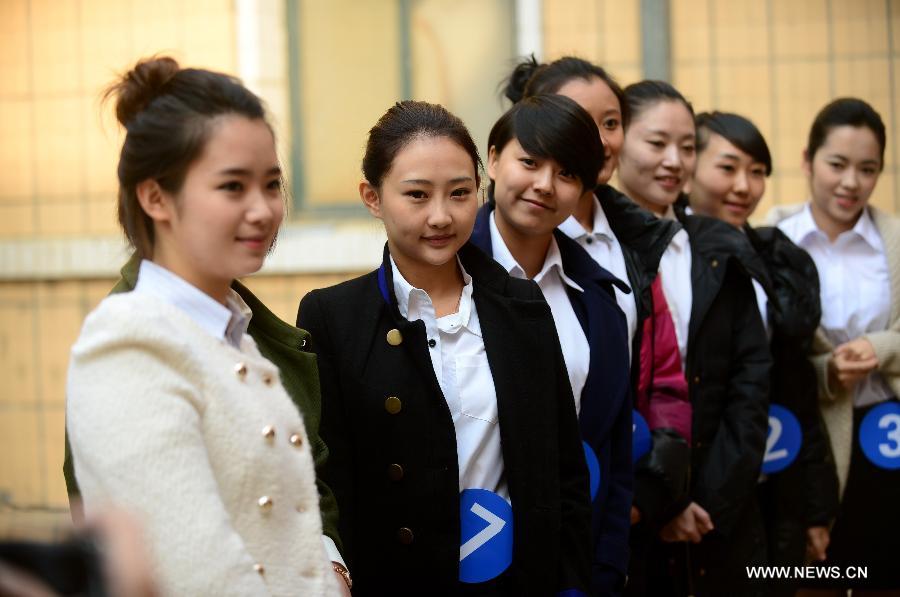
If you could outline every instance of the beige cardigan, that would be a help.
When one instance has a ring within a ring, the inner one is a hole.
[[[871,343],[879,360],[879,371],[896,396],[900,396],[900,220],[869,205],[869,213],[883,241],[890,274],[890,289],[891,295],[890,324],[887,330],[864,335]],[[852,421],[853,403],[852,394],[842,387],[831,387],[828,382],[827,362],[835,347],[826,338],[823,330],[819,327],[814,339],[811,359],[817,371],[820,407],[830,440],[839,478],[841,495],[846,485],[849,468],[852,443]],[[800,211],[806,204],[773,208],[766,220],[776,223]]]
[[[154,297],[131,292],[108,297],[88,317],[72,350],[67,389],[67,422],[77,478],[88,515],[112,503],[136,515],[143,526],[158,580],[165,595],[337,595],[337,586],[323,544],[313,461],[301,416],[281,385],[277,368],[260,355],[252,338],[245,334],[240,351],[206,333],[182,311]]]

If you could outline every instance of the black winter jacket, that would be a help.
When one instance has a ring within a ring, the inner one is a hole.
[[[687,216],[680,210],[675,210],[689,237],[692,256],[692,282],[693,296],[685,373],[689,384],[692,407],[692,432],[690,498],[709,513],[715,527],[697,546],[686,546],[682,570],[687,569],[687,587],[697,596],[749,593],[745,566],[762,563],[765,556],[763,529],[755,491],[765,447],[768,422],[768,399],[772,359],[750,277],[760,279],[766,288],[772,288],[764,265],[743,234],[724,222],[701,216]],[[686,500],[673,509],[673,516],[688,505]]]
[[[787,468],[771,475],[762,488],[767,532],[768,561],[780,565],[803,565],[805,555],[806,527],[827,525],[836,515],[838,507],[838,480],[817,404],[816,374],[807,356],[821,316],[819,281],[814,262],[804,250],[798,247],[779,229],[771,227],[754,229],[748,226],[744,229],[754,249],[763,261],[772,283],[768,312],[773,360],[770,398],[772,403],[784,406],[798,418],[802,432],[802,444],[796,460]]]

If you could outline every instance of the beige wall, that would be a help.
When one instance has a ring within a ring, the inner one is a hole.
[[[170,53],[186,64],[237,73],[241,63],[234,0],[1,0],[0,5],[0,233],[0,243],[114,236],[115,161],[122,134],[97,101],[101,90],[114,75],[150,53]],[[764,205],[802,200],[806,194],[798,160],[814,111],[834,96],[854,93],[872,102],[889,124],[888,163],[873,202],[893,212],[897,205],[897,42],[900,37],[900,0],[765,0],[671,0],[673,79],[700,111],[715,108],[740,112],[755,120],[769,140],[776,163]],[[302,144],[307,205],[354,204],[365,132],[402,91],[398,5],[395,0],[297,0],[299,56],[300,123],[288,122],[287,60],[264,56],[260,91],[275,109],[284,154],[290,150],[290,125]],[[59,509],[48,516],[64,517],[66,501],[61,473],[65,376],[69,350],[84,317],[107,292],[114,278],[5,281],[0,270],[0,498],[0,535],[30,533],[45,526],[40,511],[26,515],[3,507],[4,495],[17,506]],[[468,122],[482,152],[489,127],[502,109],[496,86],[513,64],[511,0],[421,0],[410,3],[411,91],[414,97],[444,103]],[[626,85],[642,77],[640,0],[544,0],[542,14],[545,58],[575,53],[600,63]],[[285,320],[293,321],[298,300],[307,290],[351,277],[350,273],[256,276],[248,284]],[[287,27],[280,0],[258,0],[265,28]]]

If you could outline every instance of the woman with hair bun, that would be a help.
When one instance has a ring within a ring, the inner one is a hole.
[[[297,323],[312,333],[312,349],[317,353],[323,397],[323,436],[332,452],[324,472],[341,508],[340,529],[354,577],[354,595],[445,595],[518,596],[579,595],[588,590],[590,526],[588,478],[566,366],[550,310],[535,283],[514,278],[469,242],[476,218],[481,161],[465,124],[441,106],[407,100],[391,107],[370,130],[362,163],[361,199],[372,215],[383,222],[387,237],[381,266],[371,273],[336,286],[311,292],[301,300]]]
[[[900,490],[900,294],[900,222],[868,203],[884,167],[886,128],[879,113],[865,101],[855,98],[840,98],[823,107],[814,120],[803,157],[803,168],[809,184],[809,201],[787,211],[792,213],[778,223],[779,228],[814,259],[819,275],[822,317],[813,342],[812,359],[816,371],[819,403],[837,469],[841,500],[824,564],[845,571],[847,566],[867,566],[867,578],[824,579],[815,585],[832,589],[823,595],[836,595],[849,586],[855,595],[896,595],[900,584],[900,570],[897,566]]]
[[[116,115],[127,131],[119,162],[119,222],[141,261],[134,290],[107,297],[87,318],[72,351],[67,386],[67,425],[76,477],[88,516],[110,503],[132,512],[143,525],[162,592],[173,595],[336,595],[340,590],[324,547],[310,441],[302,417],[282,385],[279,369],[263,356],[246,330],[251,317],[257,315],[232,287],[235,279],[258,271],[271,247],[284,214],[281,171],[276,155],[274,137],[260,100],[231,76],[199,69],[183,69],[169,57],[141,61],[110,88],[108,95],[116,100]]]
[[[808,557],[814,560],[824,559],[829,537],[829,527],[837,510],[837,479],[818,411],[815,372],[807,357],[820,318],[819,281],[815,265],[807,253],[798,247],[776,227],[751,227],[748,222],[765,192],[766,179],[772,172],[772,160],[765,138],[751,121],[737,114],[714,112],[697,115],[697,165],[692,179],[689,201],[694,212],[723,220],[743,232],[764,263],[772,286],[772,301],[757,280],[753,281],[760,312],[767,329],[773,356],[770,399],[770,433],[778,436],[764,458],[764,474],[758,488],[766,530],[768,564],[780,566],[802,566]],[[780,579],[771,583],[768,589],[770,595],[793,595],[800,581]]]

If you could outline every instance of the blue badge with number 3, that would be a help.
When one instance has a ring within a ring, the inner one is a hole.
[[[633,441],[632,450],[633,462],[637,462],[641,457],[650,451],[652,443],[649,427],[643,416],[637,410],[633,410]]]
[[[502,497],[486,489],[466,489],[460,494],[461,534],[460,559],[460,581],[467,583],[480,583],[493,579],[505,571],[511,565],[513,554],[513,514],[511,505]]]
[[[769,410],[768,423],[768,434],[762,468],[762,472],[766,474],[772,474],[783,470],[793,463],[799,452],[802,442],[802,431],[799,422],[793,413],[785,407],[772,403]]]
[[[866,415],[860,426],[859,435],[861,448],[868,459],[878,467],[889,470],[895,470],[900,469],[900,403],[893,401],[889,401],[874,408]]]

